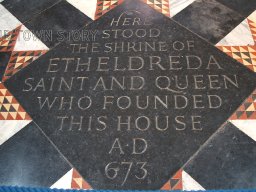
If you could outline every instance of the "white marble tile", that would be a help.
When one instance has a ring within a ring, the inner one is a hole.
[[[182,178],[183,190],[189,191],[196,190],[205,190],[199,183],[192,178],[189,174],[184,171],[182,173]]]
[[[31,122],[31,120],[0,120],[0,145],[1,145],[6,141],[9,139],[18,132]]]
[[[246,19],[241,23],[233,30],[219,42],[215,45],[218,46],[241,46],[254,45],[254,41],[252,36],[251,31],[248,24],[247,19]]]
[[[78,9],[79,10],[89,17],[94,20],[95,18],[95,14],[97,6],[97,0],[67,0],[67,2],[68,2]]]
[[[72,169],[69,171],[62,177],[51,186],[52,189],[71,189],[71,185],[72,179],[73,169]]]
[[[196,0],[169,0],[170,10],[170,16],[172,17],[181,11],[195,1]]]
[[[49,50],[49,48],[42,42],[29,30],[23,25],[21,28],[20,32],[17,39],[14,49],[14,51],[28,51],[45,50]]]
[[[253,38],[255,43],[256,43],[256,28],[255,30],[256,26],[255,28],[256,24],[256,11],[255,11],[248,17],[248,21],[249,20],[254,23],[250,23],[255,26],[251,28]]]
[[[250,20],[255,22],[256,24],[256,11],[254,11],[250,16],[249,14],[248,19],[250,19]]]
[[[21,22],[13,15],[2,5],[0,3],[0,37],[4,36],[7,33],[13,30],[19,26],[20,24],[21,26]]]
[[[230,122],[233,124],[240,130],[250,137],[254,140],[256,141],[256,120],[231,120]]]

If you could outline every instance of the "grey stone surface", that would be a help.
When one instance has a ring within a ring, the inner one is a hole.
[[[216,0],[219,2],[236,11],[241,14],[245,16],[247,16],[252,12],[256,10],[256,1],[254,0]]]
[[[140,2],[131,0],[126,2],[88,26],[81,33],[87,34],[85,39],[64,43],[50,51],[5,82],[6,86],[34,120],[64,155],[94,189],[160,189],[176,171],[180,169],[199,148],[228,118],[231,114],[256,87],[255,74],[220,51],[213,46],[166,17]],[[135,100],[140,98],[139,105]]]
[[[205,188],[210,190],[211,189],[252,189],[256,187],[256,180],[255,176],[256,168],[256,145],[254,140],[253,140],[242,132],[231,123],[227,123],[224,127],[219,130],[214,136],[192,160],[186,165],[184,169],[188,173],[198,182]]]
[[[32,122],[20,131],[10,139],[2,145],[0,147],[0,186],[12,186],[35,187],[49,187],[53,184],[68,171],[72,168],[69,165],[64,159],[52,145],[42,133],[36,125]]]
[[[240,23],[245,18],[238,13],[214,0],[197,0],[189,6],[179,13],[172,18],[189,29],[193,32],[197,34],[214,44],[218,42],[224,37]]]
[[[7,0],[2,2],[2,4],[20,21],[22,22],[22,23],[32,19],[32,18],[38,14],[39,14],[53,5],[61,1],[59,0]],[[1,3],[2,0],[0,0]]]

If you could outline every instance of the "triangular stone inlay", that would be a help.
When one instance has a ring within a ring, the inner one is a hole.
[[[160,189],[187,161],[229,117],[252,92],[256,86],[256,78],[253,72],[213,46],[142,2],[135,0],[126,0],[125,2],[84,29],[84,35],[92,31],[97,35],[85,40],[63,43],[53,49],[22,70],[6,80],[5,85],[34,120],[93,189]]]

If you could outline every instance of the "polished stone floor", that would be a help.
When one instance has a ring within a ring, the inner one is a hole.
[[[147,189],[180,190],[236,189],[256,189],[256,0],[0,0],[0,186],[23,186],[74,189]]]

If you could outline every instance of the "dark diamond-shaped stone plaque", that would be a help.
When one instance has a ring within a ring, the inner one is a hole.
[[[69,161],[92,187],[96,189],[159,189],[171,177],[228,118],[242,102],[256,87],[256,79],[254,74],[245,67],[230,58],[211,45],[168,18],[157,12],[139,1],[127,1],[87,27],[83,32],[86,38],[69,43],[64,43],[49,52],[4,83],[35,121]]]

